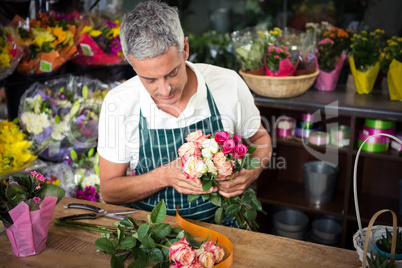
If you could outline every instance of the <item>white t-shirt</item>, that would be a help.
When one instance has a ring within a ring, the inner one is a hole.
[[[130,163],[130,169],[134,169],[137,165],[139,152],[139,133],[138,129],[140,110],[146,119],[148,129],[168,129],[185,127],[211,116],[207,100],[207,85],[217,106],[220,113],[224,129],[232,135],[238,134],[243,138],[248,138],[254,135],[259,128],[261,122],[260,113],[255,104],[249,89],[243,80],[235,71],[207,64],[194,64],[186,62],[196,75],[198,84],[197,91],[190,99],[184,111],[177,118],[159,109],[143,85],[137,75],[108,92],[103,102],[99,120],[98,153],[106,160],[116,163]]]

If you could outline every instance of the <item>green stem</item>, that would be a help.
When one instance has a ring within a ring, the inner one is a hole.
[[[77,228],[80,229],[84,229],[100,233],[106,233],[113,234],[115,230],[114,228],[109,228],[106,226],[102,226],[106,228],[106,230],[105,230],[91,226],[90,226],[83,224],[82,225],[80,224],[64,222],[55,222],[55,225],[67,227]],[[113,230],[110,230],[111,229]]]
[[[171,248],[164,245],[156,243],[155,244],[155,245],[166,249],[168,250]]]

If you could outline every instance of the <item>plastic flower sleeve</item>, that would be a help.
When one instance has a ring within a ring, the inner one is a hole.
[[[265,43],[261,30],[261,34],[258,34],[258,30],[254,27],[250,27],[243,30],[233,32],[231,35],[233,44],[234,51],[236,55],[237,60],[240,62],[242,70],[247,71],[251,71],[260,68],[264,65],[264,49],[265,51],[264,43]]]
[[[22,48],[18,44],[19,37],[15,30],[11,27],[0,27],[0,80],[1,80],[12,74],[17,66],[23,54]]]

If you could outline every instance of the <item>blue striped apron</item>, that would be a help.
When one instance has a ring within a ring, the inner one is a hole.
[[[178,157],[178,150],[180,146],[186,142],[185,139],[189,133],[200,129],[205,134],[213,134],[224,130],[219,111],[211,94],[207,86],[207,99],[211,116],[191,125],[182,128],[164,129],[148,129],[145,118],[140,109],[139,128],[139,156],[135,174],[138,175],[146,173],[155,169],[174,160]],[[209,222],[213,222],[215,212],[217,207],[208,200],[204,200],[202,197],[191,203],[187,203],[187,195],[178,192],[170,186],[140,201],[129,204],[128,206],[143,210],[150,211],[164,198],[168,215],[175,215],[177,206],[180,205],[180,215],[185,218]],[[225,217],[222,224],[229,226],[240,228],[237,220],[233,217]]]

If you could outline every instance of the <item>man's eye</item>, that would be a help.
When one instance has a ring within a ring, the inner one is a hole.
[[[155,79],[145,79],[145,81],[149,84],[151,84],[155,82]]]
[[[178,69],[177,69],[168,76],[170,77],[175,77],[178,73]]]

